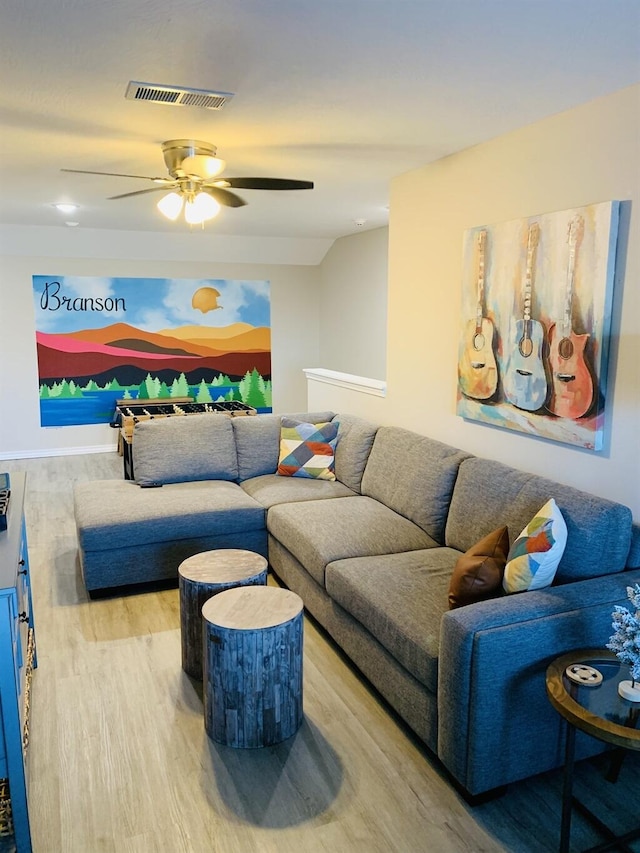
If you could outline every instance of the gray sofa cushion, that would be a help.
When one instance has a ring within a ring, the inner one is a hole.
[[[338,442],[335,455],[335,477],[355,492],[360,494],[362,478],[378,427],[378,426],[361,418],[349,415],[336,415],[333,419],[339,423]]]
[[[362,480],[361,493],[376,499],[417,524],[439,544],[444,544],[444,532],[449,504],[459,465],[469,454],[432,439],[402,428],[382,426],[378,429]]]
[[[525,526],[549,498],[554,497],[566,523],[568,534],[566,547],[556,575],[555,583],[565,583],[573,580],[590,578],[621,571],[628,557],[631,534],[631,511],[622,505],[535,475],[529,474],[491,460],[472,458],[462,462],[453,494],[446,530],[446,545],[464,552],[476,541],[500,525],[508,525],[510,542],[515,540]]]
[[[324,586],[325,566],[330,562],[348,557],[387,554],[433,547],[438,544],[419,527],[381,503],[363,495],[337,499],[281,504],[269,509],[267,515],[267,529],[302,564],[317,583]]]
[[[305,478],[286,477],[275,474],[267,474],[246,480],[240,484],[244,491],[263,506],[268,508],[277,504],[293,502],[353,496],[354,492],[345,485],[337,480],[333,481]]]
[[[460,554],[454,550],[446,548],[433,548],[404,553],[342,560],[330,563],[326,568],[326,589],[331,598],[363,625],[394,658],[433,693],[437,692],[438,659],[440,624],[442,616],[448,609],[447,592],[453,567]]]
[[[237,451],[238,479],[242,481],[265,474],[273,474],[277,470],[279,457],[281,416],[273,414],[260,414],[255,416],[233,418],[232,423]],[[288,414],[286,416],[296,420],[314,423],[330,422],[335,415],[332,411]]]
[[[74,491],[75,515],[80,547],[84,551],[102,551],[146,544],[213,536],[251,530],[259,530],[265,528],[265,510],[236,484],[220,480],[172,484],[155,489],[141,489],[131,481],[117,480],[78,483]],[[145,553],[140,551],[140,559],[145,560]]]
[[[225,415],[209,413],[182,417],[178,416],[141,421],[135,425],[133,437],[135,480],[140,485],[164,484],[202,480],[236,480],[238,476],[237,457],[231,418]]]

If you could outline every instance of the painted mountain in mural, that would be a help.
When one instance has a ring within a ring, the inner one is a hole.
[[[180,355],[191,355],[208,356],[240,351],[270,351],[270,329],[265,327],[254,327],[246,323],[234,323],[227,327],[212,328],[199,326],[187,326],[155,332],[149,332],[125,323],[116,323],[105,327],[68,333],[64,336],[82,341],[99,343],[119,348]]]
[[[270,378],[271,368],[269,329],[255,328],[243,323],[234,324],[226,329],[212,329],[200,327],[185,327],[197,335],[197,340],[192,340],[180,329],[149,332],[125,323],[115,323],[105,327],[58,334],[36,333],[39,373],[41,380],[48,383],[64,380],[82,382],[91,376],[98,384],[114,380],[123,385],[140,383],[149,372],[168,383],[183,372],[190,384],[208,381],[221,373],[238,380],[255,368],[263,378]]]
[[[216,328],[192,325],[179,327],[174,329],[162,330],[158,334],[183,341],[191,350],[195,347],[213,348],[218,351],[270,351],[271,345],[270,327],[254,327],[249,324],[238,322],[229,326]]]

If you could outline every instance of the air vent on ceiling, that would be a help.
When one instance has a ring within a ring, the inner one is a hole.
[[[128,85],[125,97],[129,99],[154,103],[162,103],[171,105],[194,106],[209,109],[220,110],[233,97],[233,93],[210,91],[190,88],[169,86],[160,84],[153,84],[131,81]]]

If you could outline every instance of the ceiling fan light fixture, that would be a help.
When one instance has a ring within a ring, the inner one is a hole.
[[[157,205],[158,210],[167,218],[173,221],[175,221],[181,212],[183,204],[183,198],[181,194],[175,192],[171,192],[161,198]]]
[[[272,191],[277,190],[287,191],[313,189],[313,181],[287,179],[271,177],[221,177],[220,173],[227,167],[225,161],[217,157],[216,146],[207,141],[180,138],[168,140],[162,143],[162,151],[168,175],[164,177],[115,172],[62,168],[63,172],[144,180],[157,185],[150,188],[130,191],[111,196],[110,200],[129,198],[151,193],[161,188],[167,192],[156,205],[164,217],[175,222],[183,211],[188,224],[202,224],[218,214],[221,206],[236,208],[246,205],[246,201],[232,190],[239,189]],[[68,214],[75,210],[74,206],[59,209]]]
[[[222,172],[226,166],[226,162],[218,157],[207,155],[195,154],[184,159],[181,165],[181,169],[188,175],[193,174],[201,178],[206,179],[214,177]]]
[[[220,212],[220,204],[206,192],[200,192],[195,195],[193,201],[187,200],[185,204],[185,220],[190,224],[195,225],[200,224],[213,218]]]

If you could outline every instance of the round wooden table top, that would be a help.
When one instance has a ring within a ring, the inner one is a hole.
[[[295,593],[278,587],[266,586],[242,586],[223,591],[206,602],[202,609],[202,616],[209,623],[220,628],[251,631],[274,627],[290,621],[299,615],[303,609],[302,599]]]
[[[187,580],[203,583],[222,584],[246,580],[265,571],[268,565],[267,560],[261,555],[252,551],[237,549],[218,549],[198,553],[184,560],[178,568],[179,575]]]
[[[612,651],[601,649],[587,649],[568,653],[558,658],[549,665],[546,674],[546,686],[549,699],[554,708],[575,727],[602,741],[627,749],[640,750],[640,731],[636,728],[640,714],[640,703],[634,703],[620,697],[617,691],[619,681],[629,677],[629,666],[620,663]],[[603,682],[597,686],[586,686],[573,683],[566,674],[567,667],[574,664],[581,664],[594,667],[603,674]]]

